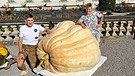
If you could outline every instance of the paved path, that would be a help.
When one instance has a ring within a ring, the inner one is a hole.
[[[100,46],[102,55],[108,57],[108,60],[92,75],[95,76],[135,76],[135,40],[132,39],[132,36],[127,36],[129,37],[124,37],[116,38],[112,37],[108,38],[101,38],[101,41]],[[6,70],[2,69],[1,71],[0,69],[0,76],[20,76],[18,75],[22,72],[17,68],[16,63],[12,65],[10,69]],[[18,47],[14,45],[15,46],[11,46],[7,45],[7,47],[12,54],[17,55]],[[34,74],[33,74],[30,70],[29,68],[29,72],[27,76],[38,76]]]
[[[2,69],[0,71],[0,76],[18,76],[22,73],[20,72],[22,71],[18,70],[17,65],[16,63],[12,65],[10,69],[6,70]],[[12,46],[8,45],[7,46],[7,47],[11,54],[13,54],[17,56],[18,52],[18,48],[17,45]],[[37,75],[36,75],[32,72],[31,71],[29,67],[28,69],[29,71],[27,76],[39,76]],[[30,67],[28,65],[25,66]],[[27,63],[26,62],[26,64],[27,64]]]

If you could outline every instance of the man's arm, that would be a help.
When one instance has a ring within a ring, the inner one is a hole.
[[[104,15],[102,14],[100,18],[99,23],[100,24],[102,25],[102,23]]]
[[[21,37],[19,37],[18,44],[19,52],[17,58],[17,62],[18,62],[23,59],[24,59],[24,57],[22,47],[22,42],[23,38]]]
[[[99,23],[96,27],[96,28],[100,28],[102,25],[102,23],[104,15],[102,14],[100,18],[99,19]]]
[[[77,23],[79,26],[80,24],[82,28],[85,29],[86,27],[84,23],[79,21],[78,19]]]
[[[50,34],[52,32],[47,28],[46,27],[44,31],[48,34]]]
[[[22,44],[23,38],[21,37],[19,37],[18,43],[19,53],[20,53],[24,52],[22,50]]]

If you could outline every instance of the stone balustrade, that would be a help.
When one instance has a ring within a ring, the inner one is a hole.
[[[101,28],[101,37],[112,36],[116,36],[120,37],[118,36],[134,35],[134,34],[135,18],[131,19],[119,20],[104,20]],[[19,31],[18,31],[21,26],[25,24],[23,23],[0,23],[0,30],[1,28],[0,33],[0,42],[7,44],[17,44],[18,39],[18,35]],[[47,27],[47,28],[49,27],[49,23],[47,22],[36,22],[34,23],[44,26],[42,27]],[[43,32],[44,33],[41,33],[40,37],[41,39],[44,35],[45,37],[45,32]],[[54,23],[54,27],[57,23],[57,22],[52,22]]]
[[[130,21],[113,21],[103,22],[101,30],[101,36],[120,36],[129,35],[133,35],[134,31],[134,24],[135,24],[133,20],[128,20]]]

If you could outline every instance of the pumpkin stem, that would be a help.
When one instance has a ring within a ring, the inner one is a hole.
[[[39,65],[37,66],[41,66],[41,65],[44,61],[49,59],[49,56],[47,52],[41,59]]]

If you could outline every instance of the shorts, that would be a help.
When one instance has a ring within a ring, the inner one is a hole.
[[[25,60],[28,55],[28,59],[30,63],[34,63],[37,62],[37,58],[36,54],[37,50],[37,45],[24,45],[23,43],[22,47],[24,58],[25,58]]]

